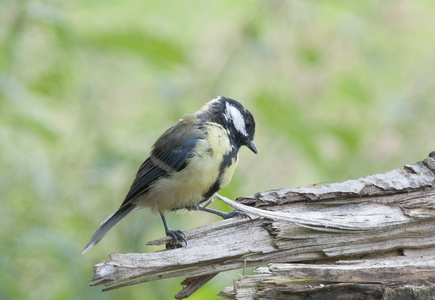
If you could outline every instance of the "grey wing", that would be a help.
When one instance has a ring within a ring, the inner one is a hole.
[[[154,145],[149,158],[142,164],[137,173],[134,181],[121,207],[130,202],[140,195],[148,191],[152,183],[160,178],[169,176],[172,173],[180,171],[185,168],[188,161],[194,154],[194,150],[196,145],[200,139],[205,138],[200,130],[194,129],[190,126],[184,126],[179,122],[162,135]],[[178,134],[173,134],[175,130]]]

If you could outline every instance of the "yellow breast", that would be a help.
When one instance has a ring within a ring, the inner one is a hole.
[[[139,199],[139,205],[149,206],[153,210],[161,212],[185,207],[192,207],[198,205],[201,200],[203,200],[203,196],[218,179],[220,171],[220,166],[223,160],[223,157],[231,151],[231,145],[226,130],[221,126],[215,123],[206,123],[206,126],[208,138],[198,142],[195,148],[193,157],[189,159],[186,167],[182,170],[168,177],[157,180],[151,187],[149,191]],[[221,180],[220,189],[229,184],[237,164],[237,159],[235,158],[232,165],[228,167],[222,176]]]

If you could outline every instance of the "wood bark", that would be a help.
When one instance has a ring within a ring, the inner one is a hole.
[[[229,219],[186,231],[187,247],[150,253],[111,254],[109,259],[96,265],[91,279],[92,285],[105,285],[105,291],[149,281],[181,276],[186,277],[181,283],[185,287],[174,297],[178,299],[186,298],[220,272],[267,265],[256,270],[257,275],[243,276],[235,280],[233,286],[220,293],[222,297],[230,299],[435,299],[435,151],[425,160],[385,173],[333,184],[296,188],[287,188],[259,193],[252,197],[240,198],[236,202],[217,196],[226,203],[250,214],[253,219]],[[170,239],[166,237],[149,243],[154,245],[167,243]]]

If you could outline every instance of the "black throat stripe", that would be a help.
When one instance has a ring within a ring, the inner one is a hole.
[[[226,155],[223,158],[223,160],[221,164],[220,163],[219,175],[216,180],[207,192],[203,194],[203,199],[199,202],[201,203],[206,201],[221,189],[220,185],[222,177],[227,168],[233,163],[233,158],[235,163],[235,160],[237,160],[238,149],[233,147],[231,151]]]

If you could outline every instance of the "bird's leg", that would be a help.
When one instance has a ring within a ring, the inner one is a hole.
[[[199,210],[217,215],[223,218],[223,219],[227,219],[232,218],[236,216],[240,216],[240,217],[252,219],[248,214],[237,209],[234,210],[230,212],[223,212],[216,210],[200,206],[199,204],[197,207],[198,211]]]
[[[216,210],[208,208],[206,208],[207,205],[211,203],[211,201],[207,201],[205,205],[201,206],[199,204],[196,208],[199,210],[217,215],[223,218],[224,219],[228,219],[237,216],[239,216],[243,218],[249,218],[251,221],[252,219],[248,214],[237,209],[227,213],[228,212],[223,212]]]
[[[163,213],[160,213],[161,219],[162,219],[165,230],[166,235],[172,237],[173,241],[166,244],[166,248],[169,249],[180,248],[188,245],[185,238],[185,234],[180,230],[172,230],[168,227],[164,216]]]

